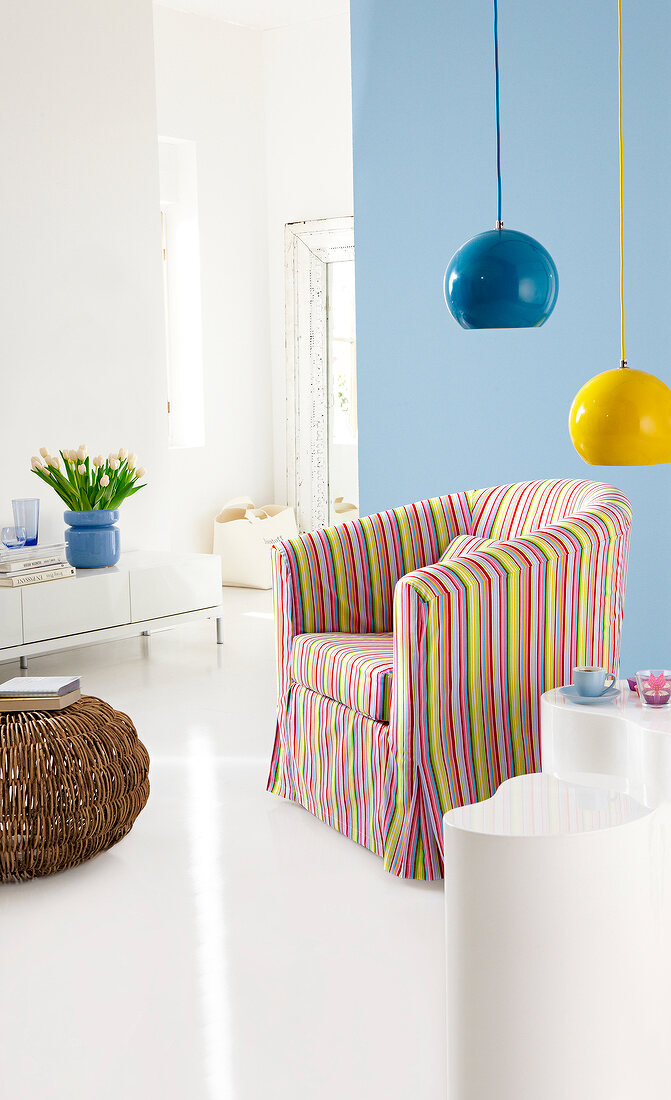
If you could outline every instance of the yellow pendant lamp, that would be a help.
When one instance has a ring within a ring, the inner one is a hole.
[[[586,463],[594,465],[647,465],[671,462],[671,390],[657,377],[644,371],[628,369],[625,351],[624,272],[623,129],[622,88],[622,2],[618,0],[618,41],[620,184],[620,272],[621,356],[620,367],[603,372],[586,383],[574,398],[569,415],[569,433],[575,449]]]

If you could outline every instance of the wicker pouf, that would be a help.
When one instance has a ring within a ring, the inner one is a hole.
[[[61,712],[21,712],[0,714],[0,881],[23,880],[53,873],[79,864],[111,846],[128,833],[149,796],[149,756],[129,718],[98,698],[85,696]]]

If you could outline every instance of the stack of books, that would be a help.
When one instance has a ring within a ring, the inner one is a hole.
[[[27,547],[15,550],[0,548],[0,587],[17,587],[75,576],[75,569],[67,563],[64,544]]]
[[[0,712],[33,711],[59,711],[77,701],[81,696],[79,677],[17,677],[0,684]]]

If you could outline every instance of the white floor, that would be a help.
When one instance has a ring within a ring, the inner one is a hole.
[[[25,1100],[436,1100],[446,1096],[443,911],[442,887],[401,881],[385,874],[379,860],[296,807],[264,791],[273,732],[274,668],[270,596],[266,593],[227,590],[226,646],[216,647],[213,623],[197,623],[142,639],[110,643],[30,661],[30,673],[81,673],[84,688],[131,715],[151,755],[151,799],[129,836],[115,848],[80,867],[54,877],[0,888],[1,967],[0,1096]],[[15,674],[16,665],[0,665],[0,680]]]

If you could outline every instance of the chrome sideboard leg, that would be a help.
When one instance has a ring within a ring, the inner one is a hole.
[[[216,633],[217,645],[224,645],[224,638],[223,617],[217,617],[216,622]]]
[[[23,655],[20,658],[20,670],[28,670],[28,660],[27,656]]]

